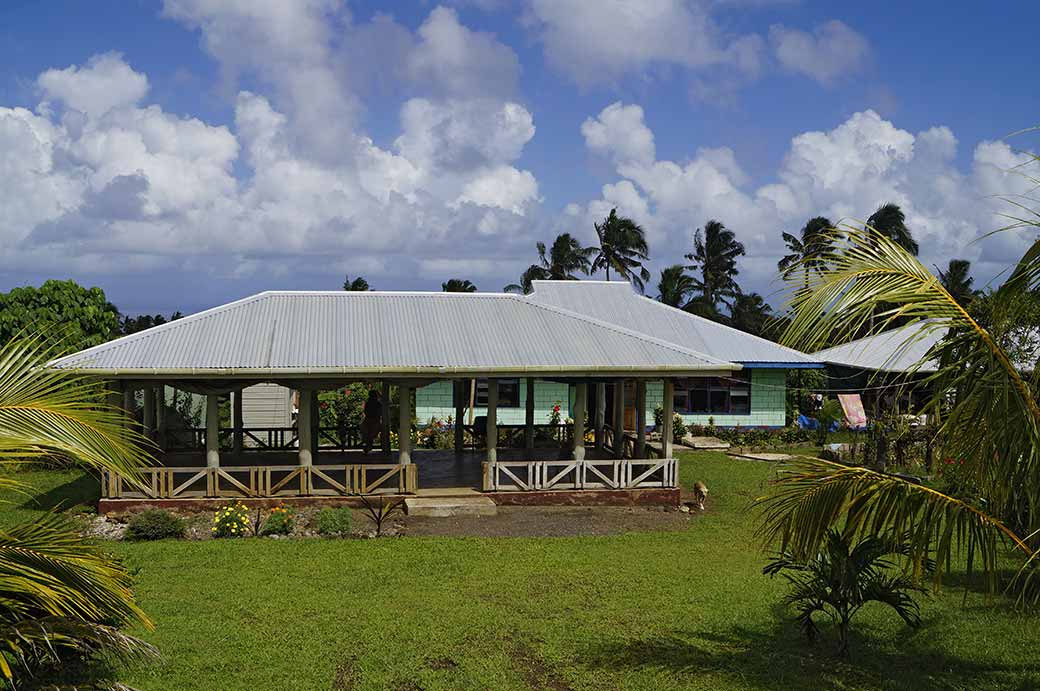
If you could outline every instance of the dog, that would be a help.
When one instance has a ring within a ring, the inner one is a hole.
[[[699,511],[705,511],[705,504],[708,494],[708,487],[702,482],[699,481],[695,482],[693,487],[694,503]]]

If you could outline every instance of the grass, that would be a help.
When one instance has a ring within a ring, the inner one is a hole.
[[[114,543],[112,547],[136,573],[141,604],[156,622],[156,629],[142,634],[161,649],[165,659],[155,666],[130,671],[125,680],[143,690],[332,689],[760,689],[873,688],[1040,689],[1040,673],[1035,657],[1040,631],[1034,618],[1015,611],[1003,600],[956,587],[922,598],[923,627],[913,632],[880,608],[866,610],[857,621],[851,661],[836,659],[832,640],[809,646],[777,603],[784,593],[783,583],[760,575],[763,559],[747,504],[765,488],[771,466],[701,451],[687,455],[681,466],[684,485],[700,479],[710,487],[709,510],[680,532],[581,538],[400,538],[373,540],[242,540],[198,542]],[[22,475],[38,488],[46,506],[66,495],[87,502],[90,486],[73,473],[33,473]],[[35,510],[21,498],[0,520],[24,519]]]

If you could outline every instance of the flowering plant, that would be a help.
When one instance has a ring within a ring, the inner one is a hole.
[[[250,529],[250,525],[247,506],[240,502],[222,507],[216,511],[212,531],[214,537],[241,537],[247,535]]]
[[[263,525],[261,532],[264,535],[287,535],[291,533],[295,523],[295,512],[292,508],[283,506],[278,506],[273,508]]]
[[[559,425],[561,421],[561,406],[560,401],[556,401],[554,404],[549,417],[549,424],[554,425]]]

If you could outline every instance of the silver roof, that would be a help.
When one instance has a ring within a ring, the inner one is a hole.
[[[897,373],[912,371],[935,372],[938,364],[933,361],[922,362],[932,347],[948,334],[948,328],[937,326],[928,319],[816,352],[813,356],[827,363],[855,368]]]
[[[740,365],[584,315],[510,294],[373,292],[285,292],[266,292],[154,327],[53,361],[53,367],[79,369],[115,377],[172,375],[177,377],[234,376],[294,376],[447,374],[491,372],[608,373],[733,371]]]
[[[526,298],[539,304],[552,305],[646,334],[717,358],[751,365],[774,366],[818,366],[818,360],[804,353],[670,306],[638,294],[627,281],[583,281],[534,281],[534,291]]]

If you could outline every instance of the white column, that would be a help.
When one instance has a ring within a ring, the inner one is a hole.
[[[233,452],[236,456],[242,453],[243,445],[243,429],[244,425],[243,418],[243,390],[240,390],[232,392],[233,402]]]
[[[155,389],[151,387],[144,388],[143,405],[143,420],[144,432],[149,438],[153,438],[155,429],[156,413]]]
[[[645,442],[646,416],[646,381],[643,379],[636,379],[636,401],[635,440],[633,457],[637,459],[646,459]]]
[[[207,466],[211,468],[216,468],[220,465],[219,442],[219,397],[215,394],[208,394],[206,397],[206,413],[205,422],[206,426],[205,441]]]
[[[623,444],[624,424],[624,393],[625,383],[623,379],[619,379],[614,383],[613,400],[613,412],[614,454],[615,458],[619,459],[623,457],[624,443]]]
[[[673,432],[674,428],[673,424],[674,410],[674,379],[665,378],[663,388],[663,429],[660,430],[661,436],[661,441],[662,457],[667,459],[672,457],[673,449]]]
[[[587,396],[587,384],[583,382],[575,384],[575,399],[573,409],[572,456],[573,460],[583,461],[585,456],[584,438],[585,422],[585,416]]]
[[[535,406],[535,379],[529,376],[526,380],[525,420],[524,441],[524,448],[528,450],[533,450],[534,446],[534,428]]]
[[[595,399],[595,405],[593,418],[595,433],[595,446],[597,450],[602,450],[604,446],[605,408],[606,410],[606,386],[604,382],[599,382],[594,385]]]
[[[486,436],[486,459],[488,463],[493,463],[497,462],[497,440],[498,436],[497,427],[497,408],[499,397],[499,384],[497,379],[488,378],[488,398],[487,413]]]
[[[412,407],[411,402],[413,387],[408,385],[403,384],[399,386],[399,397],[400,401],[399,410],[399,464],[407,464],[411,463],[411,427]]]
[[[390,440],[390,436],[391,424],[390,419],[391,397],[390,382],[383,381],[381,385],[381,402],[382,406],[381,431],[380,438],[381,444],[381,448],[384,453],[389,454],[391,449]]]
[[[465,415],[466,403],[466,398],[468,394],[468,387],[465,387],[466,380],[453,380],[452,385],[454,404],[454,449],[456,453],[462,453],[464,449],[464,439],[463,416]]]
[[[313,399],[309,390],[298,390],[297,438],[299,466],[312,466],[312,442],[313,424],[312,420],[314,415],[313,406]]]
[[[136,405],[136,401],[135,390],[127,386],[123,390],[123,400],[122,407],[127,417],[128,421],[132,421]]]

